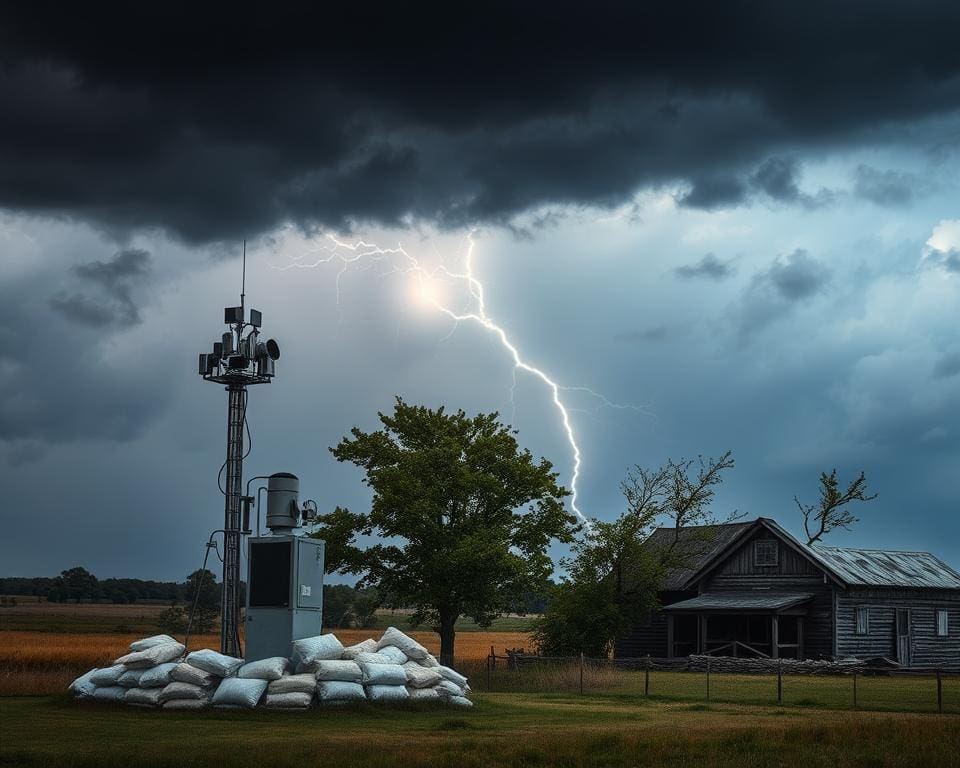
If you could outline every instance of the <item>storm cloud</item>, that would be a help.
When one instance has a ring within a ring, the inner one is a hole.
[[[646,186],[687,184],[683,204],[704,209],[743,204],[755,189],[782,203],[804,203],[787,151],[873,141],[904,141],[898,126],[954,113],[960,100],[959,6],[947,3],[859,1],[839,8],[829,1],[797,5],[672,3],[667,6],[609,3],[563,8],[555,3],[493,4],[458,9],[455,23],[447,5],[277,6],[263,13],[227,15],[200,5],[183,18],[165,6],[15,4],[0,12],[0,94],[6,117],[0,124],[0,206],[22,211],[64,214],[121,230],[157,226],[189,242],[207,242],[267,231],[280,222],[340,229],[368,221],[392,226],[421,220],[447,228],[483,222],[507,223],[518,214],[550,204],[613,207]],[[896,201],[893,186],[860,183],[862,193]],[[68,297],[66,305],[95,323],[104,320],[95,308]]]

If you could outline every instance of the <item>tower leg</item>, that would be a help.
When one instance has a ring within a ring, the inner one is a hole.
[[[241,384],[232,384],[227,387],[229,393],[228,416],[223,569],[221,613],[221,652],[234,657],[242,656],[239,636],[240,616],[240,503],[242,492],[242,470],[244,443],[244,424],[246,395],[246,387]]]

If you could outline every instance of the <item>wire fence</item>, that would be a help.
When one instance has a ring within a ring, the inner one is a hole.
[[[492,649],[485,662],[470,670],[473,688],[493,692],[599,695],[611,694],[680,701],[805,706],[839,709],[933,712],[960,715],[960,668],[944,668],[920,671],[860,662],[807,661],[696,656],[673,658],[600,659],[585,657],[550,657],[513,653],[498,655]]]

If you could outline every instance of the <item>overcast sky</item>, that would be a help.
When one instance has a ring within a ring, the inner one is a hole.
[[[818,473],[836,467],[845,482],[863,470],[878,499],[855,510],[862,521],[827,544],[931,551],[960,569],[960,58],[957,4],[916,2],[744,3],[648,10],[635,7],[478,4],[457,20],[446,10],[359,6],[310,16],[269,7],[262,17],[206,18],[199,7],[186,20],[158,7],[95,11],[24,4],[0,11],[0,483],[0,575],[50,575],[79,564],[99,575],[180,580],[201,563],[207,534],[224,523],[216,476],[225,451],[226,394],[196,375],[196,356],[223,332],[222,308],[239,300],[241,240],[248,239],[247,297],[283,350],[275,382],[250,389],[249,419],[253,442],[245,476],[291,470],[322,510],[369,502],[358,471],[334,461],[327,450],[354,426],[372,430],[398,394],[411,403],[500,413],[530,450],[551,460],[569,488],[574,457],[550,391],[538,377],[519,370],[498,336],[474,321],[453,322],[436,304],[459,314],[481,311],[461,280],[438,277],[425,294],[410,267],[463,273],[469,248],[487,312],[524,359],[559,384],[582,457],[577,503],[586,515],[610,520],[624,509],[618,486],[631,466],[733,450],[737,466],[726,477],[714,511],[770,516],[798,535],[802,528],[794,500],[816,501]],[[406,249],[383,257],[336,245],[336,239]]]

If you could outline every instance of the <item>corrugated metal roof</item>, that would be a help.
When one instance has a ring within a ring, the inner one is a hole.
[[[680,529],[678,537],[676,528],[661,527],[653,531],[645,541],[643,546],[658,549],[670,547],[679,547],[681,552],[682,567],[673,568],[663,579],[661,590],[682,590],[690,577],[705,565],[740,533],[752,525],[753,521],[749,522],[686,527]]]
[[[705,593],[696,597],[665,606],[665,610],[690,611],[699,610],[730,611],[759,610],[768,611],[774,611],[792,607],[812,599],[815,595],[809,594],[758,594],[754,592],[748,593]]]
[[[815,545],[808,549],[814,557],[836,573],[849,585],[918,588],[960,589],[960,575],[932,554],[925,552],[913,552],[830,547]]]

